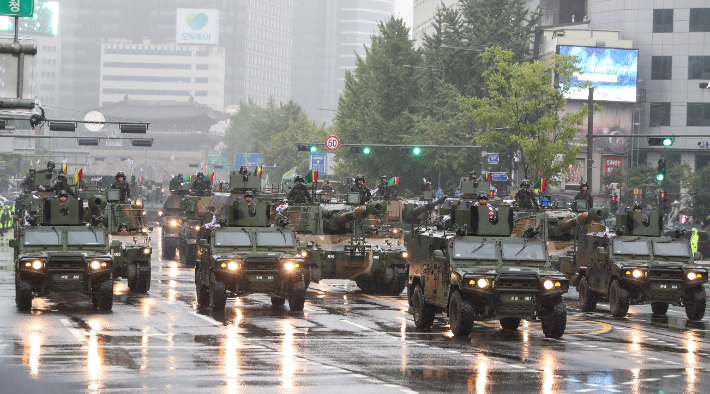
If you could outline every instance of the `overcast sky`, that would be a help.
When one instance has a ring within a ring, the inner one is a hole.
[[[411,29],[413,26],[413,0],[395,0],[395,16],[397,14],[403,18],[407,26]]]

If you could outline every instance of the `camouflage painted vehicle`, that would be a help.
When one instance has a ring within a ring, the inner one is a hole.
[[[585,234],[579,241],[570,256],[562,257],[563,267],[571,267],[576,275],[574,283],[579,291],[580,310],[593,312],[599,299],[608,299],[612,316],[618,317],[627,316],[629,305],[650,303],[654,314],[665,315],[670,305],[685,307],[687,317],[691,320],[701,320],[705,314],[706,294],[703,284],[708,281],[706,269],[694,263],[694,259],[699,259],[698,253],[694,256],[687,241],[677,232],[671,237],[661,236],[663,214],[654,211],[645,218],[641,212],[629,212],[617,215],[617,233],[601,232]]]
[[[306,285],[303,274],[304,261],[297,250],[295,236],[292,231],[270,225],[270,205],[266,202],[257,202],[250,205],[244,201],[235,201],[222,209],[222,219],[215,225],[205,229],[198,244],[198,256],[195,269],[195,280],[198,302],[201,307],[209,306],[212,310],[224,310],[228,298],[238,297],[256,293],[264,293],[270,295],[273,306],[282,306],[287,298],[291,311],[300,311],[304,308]]]
[[[186,183],[182,184],[182,176],[179,175],[171,179],[169,186],[170,193],[163,205],[159,213],[159,220],[161,228],[162,258],[174,258],[178,247],[179,235],[180,233],[178,225],[180,223],[181,213],[180,205],[183,198],[189,193],[190,185]]]
[[[438,228],[420,227],[413,230],[406,239],[411,258],[409,270],[408,295],[415,324],[420,329],[431,328],[436,312],[447,312],[453,334],[457,336],[467,336],[472,329],[474,321],[499,319],[503,329],[517,329],[522,319],[542,322],[542,328],[546,337],[558,338],[563,335],[566,327],[566,306],[562,296],[568,291],[568,279],[560,272],[552,268],[545,242],[534,237],[536,229],[531,228],[522,236],[511,236],[513,225],[513,212],[511,207],[499,206],[497,213],[490,217],[488,207],[472,206],[462,199],[458,205],[447,199],[448,212],[446,220]]]
[[[374,201],[364,205],[357,204],[358,193],[354,193],[355,202],[351,204],[318,203],[310,204],[291,204],[281,211],[277,218],[284,218],[296,232],[300,250],[308,265],[307,281],[317,282],[323,279],[353,279],[361,290],[380,294],[397,295],[401,293],[406,283],[408,255],[399,231],[382,227],[380,218],[386,211],[386,204],[381,201]]]
[[[179,253],[180,260],[188,266],[194,266],[196,260],[197,250],[197,241],[201,223],[203,218],[209,211],[210,202],[214,193],[210,187],[205,187],[201,184],[196,184],[201,180],[197,180],[192,183],[188,194],[180,201],[180,219],[178,223],[178,237],[177,246]]]
[[[84,221],[83,200],[69,199],[63,205],[56,197],[43,198],[35,214],[28,218],[31,225],[19,227],[17,239],[10,239],[9,245],[14,248],[16,303],[19,310],[31,310],[33,297],[51,297],[61,293],[71,293],[91,296],[94,308],[111,311],[113,303],[113,283],[112,279],[113,261],[110,253],[107,230],[99,225],[89,225]]]

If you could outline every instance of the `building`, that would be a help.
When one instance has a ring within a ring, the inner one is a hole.
[[[191,97],[198,103],[220,112],[224,110],[225,51],[222,47],[210,45],[201,46],[195,45],[151,45],[146,39],[143,44],[101,44],[100,83],[99,101],[102,107],[106,104],[121,101],[126,97],[135,98],[142,100],[166,100],[183,101]]]
[[[344,85],[345,71],[355,69],[356,53],[365,56],[365,46],[370,45],[370,36],[378,31],[378,22],[383,21],[394,13],[395,5],[393,0],[294,0],[293,41],[293,70],[292,99],[303,107],[309,117],[319,123],[333,120]]]
[[[53,116],[57,112],[54,107],[61,107],[60,83],[61,79],[61,38],[56,36],[43,36],[37,35],[36,37],[38,48],[37,54],[35,57],[35,72],[34,76],[35,84],[35,96],[45,108],[46,116]]]
[[[414,0],[413,11],[413,33],[412,35],[416,42],[417,46],[421,45],[423,34],[433,34],[432,21],[436,13],[437,9],[443,5],[447,7],[451,7],[457,4],[460,0]]]

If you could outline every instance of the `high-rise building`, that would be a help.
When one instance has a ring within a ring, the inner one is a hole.
[[[371,35],[378,31],[378,22],[383,21],[394,13],[395,5],[393,0],[294,0],[293,45],[293,76],[292,99],[303,107],[311,119],[317,122],[330,122],[334,117],[340,95],[344,87],[345,70],[354,70],[356,53],[363,57],[365,53],[364,47],[370,44]]]

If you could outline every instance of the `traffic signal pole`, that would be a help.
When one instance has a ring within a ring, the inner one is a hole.
[[[592,192],[593,188],[592,182],[593,170],[592,166],[593,162],[593,125],[594,105],[593,96],[594,88],[589,88],[588,103],[588,120],[587,143],[587,177],[586,181],[588,184],[590,189],[590,193]]]

